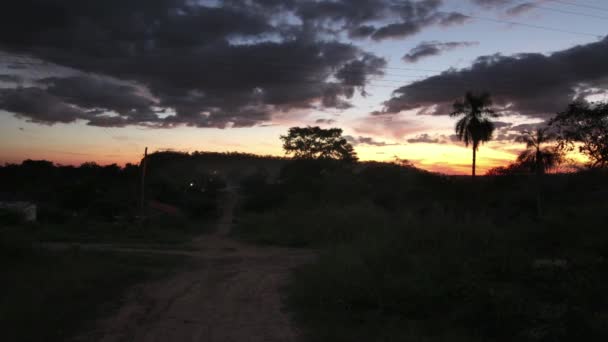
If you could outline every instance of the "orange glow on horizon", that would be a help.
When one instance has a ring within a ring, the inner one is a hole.
[[[387,162],[394,161],[398,158],[408,160],[417,167],[428,171],[456,175],[466,175],[471,174],[472,153],[471,149],[464,146],[451,144],[432,144],[421,143],[417,144],[377,146],[361,145],[354,147],[361,161],[376,161]],[[70,152],[39,148],[22,148],[0,149],[0,163],[11,163],[18,164],[27,159],[38,160],[49,160],[58,165],[72,165],[77,166],[87,162],[94,162],[101,165],[117,164],[123,166],[128,163],[138,164],[143,156],[143,150],[117,151],[113,153],[100,153],[100,149],[93,149],[80,152]],[[498,144],[490,144],[480,147],[477,156],[477,174],[482,175],[492,168],[507,165],[515,160],[518,152],[523,149],[512,148],[506,149]],[[280,145],[250,145],[246,148],[224,149],[217,147],[203,150],[207,152],[237,152],[250,153],[258,155],[284,156]],[[589,160],[577,152],[569,153],[567,158],[577,164],[583,164]],[[190,153],[199,149],[176,148],[172,149],[150,147],[149,153],[160,151],[171,150]],[[183,148],[186,144],[179,144]]]

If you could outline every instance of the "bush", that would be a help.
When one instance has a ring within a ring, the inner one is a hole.
[[[437,341],[452,340],[461,341],[572,341],[584,336],[584,340],[601,341],[608,337],[605,320],[608,315],[608,263],[602,256],[606,251],[608,236],[593,225],[581,224],[576,230],[550,222],[540,225],[512,226],[497,226],[481,221],[459,225],[438,219],[433,223],[404,219],[402,224],[393,225],[364,234],[351,241],[326,248],[317,262],[304,267],[295,273],[288,288],[290,304],[296,311],[298,320],[304,325],[311,341],[400,341],[404,340]],[[539,260],[556,260],[566,260],[564,264],[541,264]],[[579,235],[594,235],[595,244]],[[555,248],[538,248],[546,244]]]
[[[236,228],[236,233],[245,238],[256,242],[299,247],[310,246],[317,246],[346,241],[350,241],[359,234],[378,229],[385,224],[386,218],[383,210],[371,204],[363,203],[344,206],[329,205],[310,208],[301,207],[297,205],[297,199],[293,199],[289,206],[262,213],[247,214],[241,218]]]

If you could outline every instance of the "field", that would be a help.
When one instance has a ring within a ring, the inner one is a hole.
[[[224,179],[203,171],[204,191],[189,190],[188,175],[152,179],[150,195],[177,207],[183,214],[175,216],[154,214],[139,222],[135,205],[118,208],[98,204],[113,198],[123,185],[99,184],[99,195],[80,208],[43,206],[42,221],[34,224],[15,223],[17,218],[4,214],[0,234],[2,273],[0,319],[10,341],[61,341],[94,330],[103,334],[117,326],[142,341],[153,332],[177,338],[206,332],[214,336],[249,336],[261,341],[278,336],[295,336],[291,321],[308,341],[574,341],[605,341],[608,337],[608,232],[604,226],[608,219],[606,172],[591,171],[567,174],[498,176],[473,178],[445,176],[422,171],[406,164],[376,163],[347,164],[331,161],[291,160],[275,173],[253,168],[248,174]],[[135,325],[120,319],[131,306],[121,300],[136,283],[153,300],[139,311]],[[94,326],[97,318],[109,316],[115,324],[107,329]],[[53,192],[51,187],[42,193],[32,192],[43,199]],[[92,245],[110,246],[93,252]],[[254,319],[241,313],[258,313]],[[288,320],[280,306],[293,318]]]
[[[371,165],[361,171],[335,170],[314,178],[294,177],[280,185],[268,185],[267,191],[243,191],[246,201],[240,217],[238,234],[241,238],[262,243],[315,248],[320,254],[319,260],[294,272],[287,290],[289,305],[310,341],[446,341],[570,341],[575,340],[598,341],[608,339],[608,242],[605,174],[586,173],[548,176],[543,183],[543,214],[538,217],[534,177],[482,177],[473,182],[470,178],[437,176],[402,167],[386,165]]]
[[[172,256],[155,256],[143,254],[128,254],[86,251],[76,248],[53,252],[35,247],[36,245],[30,234],[5,228],[0,230],[0,267],[2,267],[2,279],[0,283],[0,328],[3,332],[3,339],[7,341],[69,341],[74,335],[92,325],[94,320],[110,313],[119,306],[124,293],[132,284],[159,277],[163,277],[184,265],[184,258]]]

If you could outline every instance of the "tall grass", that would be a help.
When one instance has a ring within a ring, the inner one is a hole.
[[[289,306],[311,341],[608,341],[608,203],[602,194],[608,193],[604,177],[584,174],[548,176],[544,185],[544,217],[536,216],[533,177],[480,178],[473,184],[469,178],[446,178],[390,166],[374,165],[357,173],[322,173],[310,180],[306,173],[294,182],[272,186],[274,201],[267,201],[265,196],[249,195],[248,201],[261,210],[243,211],[239,217],[238,234],[253,241],[292,246],[306,246],[318,248],[320,255],[315,262],[295,271],[287,289]]]
[[[588,245],[577,244],[580,240],[570,234],[547,238],[553,243],[574,243],[569,249],[548,249],[536,244],[541,233],[537,225],[510,227],[487,224],[452,225],[448,222],[429,224],[413,221],[406,221],[393,228],[377,230],[374,234],[361,234],[355,240],[326,248],[316,263],[304,267],[295,273],[289,287],[290,301],[298,319],[306,328],[310,341],[400,341],[412,339],[418,341],[513,341],[572,341],[584,337],[586,341],[598,341],[608,339],[608,272],[608,264],[603,257],[607,251],[600,243],[591,251]],[[580,226],[578,233],[598,233],[595,227]],[[542,227],[542,232],[550,235],[551,227]],[[608,242],[605,233],[596,237]]]

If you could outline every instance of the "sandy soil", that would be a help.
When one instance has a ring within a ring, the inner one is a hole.
[[[222,217],[219,221],[217,232],[213,235],[201,236],[194,241],[195,251],[166,251],[169,255],[173,252],[193,257],[194,268],[177,274],[167,279],[139,285],[129,292],[120,310],[113,316],[98,322],[96,329],[79,337],[80,341],[102,341],[106,342],[125,341],[173,341],[177,342],[204,341],[209,342],[226,341],[297,341],[299,334],[284,311],[280,291],[293,267],[312,260],[314,256],[311,252],[281,248],[261,247],[238,242],[228,237],[237,197],[229,193],[225,198]],[[163,251],[153,250],[150,252],[159,253]]]

